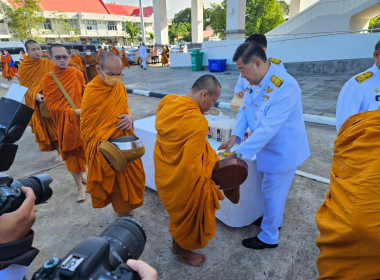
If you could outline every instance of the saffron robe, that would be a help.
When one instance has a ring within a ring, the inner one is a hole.
[[[207,140],[208,122],[201,112],[198,104],[187,96],[168,95],[162,99],[158,106],[155,126],[157,133],[154,151],[155,179],[158,194],[169,216],[169,230],[174,240],[183,248],[187,250],[192,250],[205,247],[210,239],[215,236],[215,210],[220,208],[219,200],[225,199],[223,195],[211,178],[213,167],[219,159]]]
[[[87,76],[88,76],[88,80],[90,81],[97,75],[96,70],[96,63],[95,59],[93,55],[85,55],[84,57],[85,61]],[[86,66],[89,65],[88,67]]]
[[[320,235],[315,241],[320,250],[320,254],[316,261],[319,272],[319,279],[380,279],[380,174],[379,170],[380,162],[380,109],[373,111],[365,112],[354,115],[347,119],[341,128],[335,142],[333,160],[330,175],[330,188],[323,203],[317,212],[316,219]]]
[[[82,139],[80,137],[80,120],[54,80],[50,73],[44,76],[42,82],[45,99],[53,120],[57,127],[58,143],[61,155],[66,164],[67,170],[74,173],[82,172],[86,171],[84,148]],[[53,71],[79,110],[81,107],[82,97],[85,86],[85,81],[82,73],[73,67],[69,67],[66,69],[61,69],[55,66]]]
[[[128,60],[126,56],[126,52],[127,51],[123,50],[122,55],[122,66],[123,68],[127,67],[129,68],[130,66]]]
[[[83,98],[81,112],[81,136],[85,144],[86,156],[88,166],[87,183],[87,192],[91,194],[92,204],[94,208],[99,208],[104,207],[111,202],[116,213],[124,213],[143,205],[145,182],[145,175],[141,159],[128,164],[128,169],[117,171],[111,168],[99,150],[100,141],[122,136],[131,136],[132,132],[117,129],[116,124],[121,120],[117,117],[123,114],[131,113],[127,100],[127,93],[125,87],[121,82],[113,87],[107,85],[98,74],[86,87]]]
[[[19,70],[19,77],[20,85],[29,88],[25,95],[25,101],[26,105],[34,109],[34,113],[29,124],[35,136],[35,140],[38,144],[41,151],[51,151],[55,149],[53,141],[58,141],[57,129],[52,119],[43,117],[41,116],[36,99],[37,94],[40,93],[44,95],[43,91],[42,80],[45,75],[54,69],[54,63],[46,58],[42,58],[39,60],[35,60],[28,56],[20,63]]]
[[[10,71],[8,64],[7,59],[5,55],[1,55],[2,72],[2,77],[4,78],[8,78],[9,76],[12,80],[13,77]]]

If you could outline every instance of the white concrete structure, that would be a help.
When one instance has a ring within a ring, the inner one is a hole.
[[[202,43],[203,41],[203,0],[191,0],[191,17],[192,37],[192,43]]]
[[[297,14],[279,26],[267,33],[268,36],[281,36],[299,34],[316,33],[337,32],[342,31],[368,29],[368,24],[370,19],[380,14],[380,4],[379,0],[320,0],[301,12]],[[302,7],[303,0],[293,0],[294,2],[293,7],[301,9]],[[293,13],[297,12],[293,9]]]
[[[378,33],[368,33],[364,34],[339,34],[324,36],[306,38],[306,37],[293,39],[285,38],[268,38],[268,56],[278,58],[286,63],[316,61],[339,60],[362,58],[369,58],[373,57],[374,46],[380,38]],[[232,60],[233,55],[236,49],[245,40],[228,40],[224,41],[216,41],[204,42],[201,51],[204,52],[203,63],[204,67],[208,65],[208,59],[227,59],[227,64],[235,64]],[[174,53],[170,55],[171,67],[191,67],[191,58],[189,53]]]
[[[227,0],[226,23],[226,29],[224,33],[226,34],[227,39],[233,40],[236,39],[244,39],[245,37],[245,14],[246,0],[241,0],[237,1],[233,0]]]
[[[168,21],[167,17],[166,0],[153,0],[153,8],[155,32],[155,40],[157,44],[163,44],[167,45],[169,44],[168,31]]]

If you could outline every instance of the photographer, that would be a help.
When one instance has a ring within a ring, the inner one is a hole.
[[[14,256],[9,256],[8,251],[10,248],[14,251],[13,247],[7,246],[11,243],[19,240],[33,238],[33,231],[30,230],[36,220],[35,211],[35,202],[36,198],[32,189],[28,187],[22,187],[21,189],[25,196],[26,197],[21,206],[15,211],[1,215],[0,220],[0,279],[21,279],[25,274],[28,267],[27,265],[8,265],[13,262],[8,262],[8,258],[18,258],[22,262],[21,258]],[[32,251],[28,251],[30,257],[34,258],[39,251],[33,248]]]
[[[143,280],[156,280],[157,278],[157,272],[155,269],[145,262],[140,260],[129,259],[126,264],[133,270],[137,272],[141,278]]]

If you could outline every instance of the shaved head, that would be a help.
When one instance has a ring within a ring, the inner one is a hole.
[[[28,52],[30,46],[33,44],[38,44],[38,42],[34,40],[29,40],[25,42],[25,47]]]
[[[120,57],[116,54],[112,52],[105,52],[100,55],[98,64],[103,70],[107,68],[112,64],[118,64],[122,65]]]
[[[197,79],[193,85],[191,89],[194,93],[195,92],[205,89],[212,95],[216,94],[218,93],[218,89],[222,87],[221,86],[219,82],[215,77],[215,76],[208,74],[206,74]]]

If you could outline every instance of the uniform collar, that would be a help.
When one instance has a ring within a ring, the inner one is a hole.
[[[379,75],[380,77],[380,70],[377,66],[375,62],[373,66],[370,70],[372,72],[373,72],[374,75]]]
[[[275,71],[275,70],[274,66],[270,63],[270,65],[266,74],[259,83],[258,86],[261,87],[267,84],[270,79],[274,73]]]

